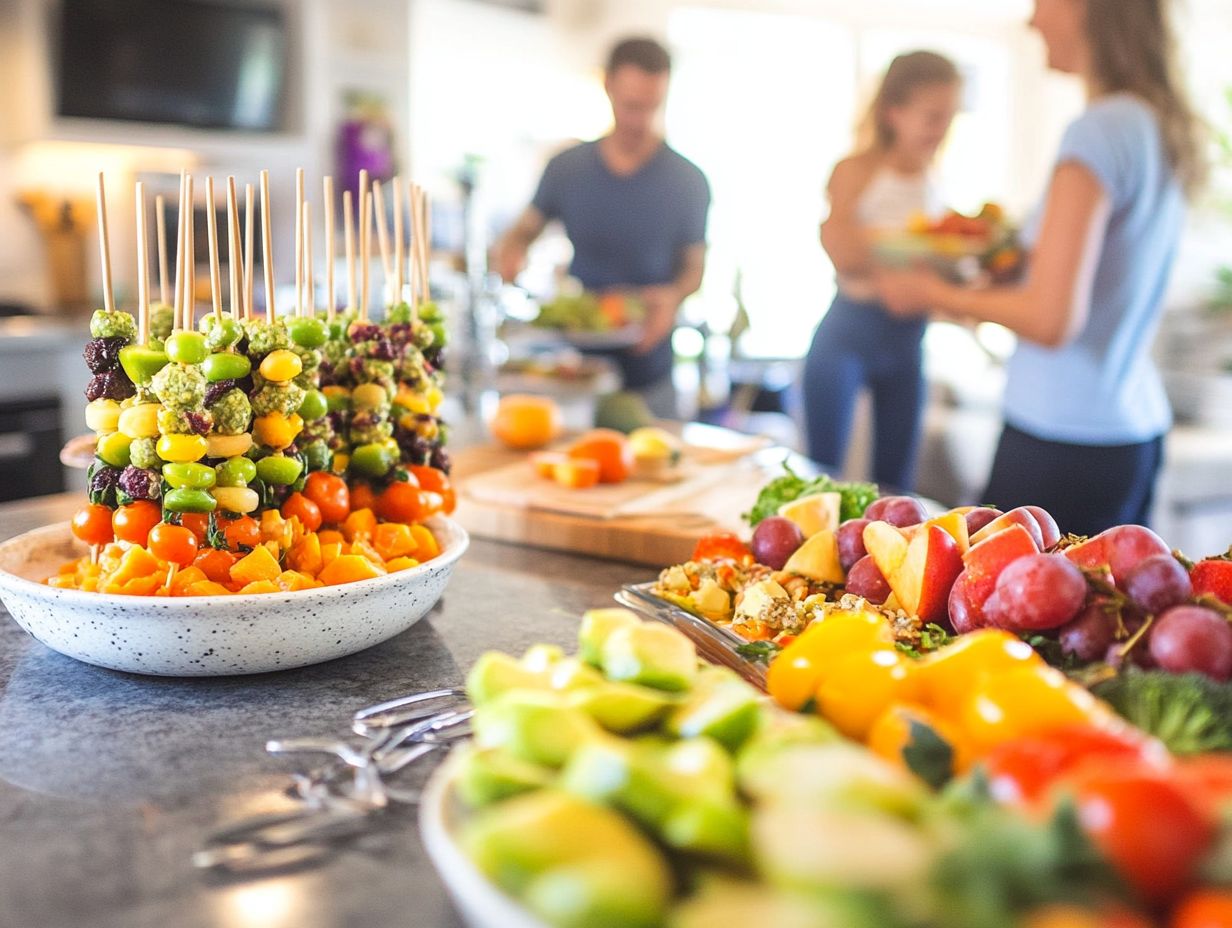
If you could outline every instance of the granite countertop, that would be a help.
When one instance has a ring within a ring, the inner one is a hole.
[[[344,735],[354,709],[404,693],[458,685],[476,656],[489,647],[517,652],[536,641],[571,644],[581,610],[606,604],[624,581],[647,579],[648,569],[474,540],[437,608],[408,632],[358,655],[302,670],[246,677],[188,680],[139,677],[103,670],[60,656],[32,639],[5,615],[0,622],[0,925],[4,928],[214,928],[279,928],[429,926],[456,928],[461,924],[421,847],[412,810],[403,808],[389,815],[388,826],[314,869],[257,880],[229,881],[204,877],[190,867],[190,856],[209,829],[246,814],[283,808],[290,761],[266,756],[262,745],[273,736]],[[66,495],[0,506],[0,540],[71,515],[79,498]]]

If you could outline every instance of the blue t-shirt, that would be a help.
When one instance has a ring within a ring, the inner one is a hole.
[[[682,251],[705,240],[710,193],[706,178],[696,166],[665,144],[635,173],[623,177],[612,172],[603,160],[596,141],[578,145],[555,156],[547,165],[532,204],[547,220],[561,220],[574,249],[570,271],[587,290],[598,291],[668,284],[675,279],[680,269]],[[642,357],[623,351],[616,355],[629,387],[644,386],[670,375],[672,360],[670,337]]]
[[[1096,446],[1128,444],[1151,440],[1168,431],[1172,415],[1162,380],[1149,354],[1185,216],[1184,194],[1166,153],[1156,116],[1149,106],[1133,95],[1120,94],[1094,101],[1064,134],[1057,163],[1076,162],[1091,170],[1112,202],[1091,296],[1088,319],[1082,331],[1070,342],[1054,350],[1021,340],[1009,364],[1004,416],[1011,425],[1045,440]]]

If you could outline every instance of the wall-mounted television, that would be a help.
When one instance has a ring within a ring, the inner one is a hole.
[[[196,0],[62,0],[59,10],[55,84],[58,116],[254,131],[277,131],[283,127],[281,97],[285,83],[287,32],[282,7]]]

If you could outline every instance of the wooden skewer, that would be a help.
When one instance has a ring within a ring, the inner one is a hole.
[[[107,312],[113,312],[115,308],[113,294],[109,242],[108,224],[107,220],[105,195],[104,172],[100,171],[97,180],[96,201],[102,280],[104,307]]]
[[[229,252],[228,256],[230,276],[230,310],[233,318],[239,321],[243,316],[243,272],[237,190],[234,176],[228,176],[227,202],[228,218]]]
[[[188,175],[186,182],[187,201],[186,220],[186,279],[185,300],[183,309],[182,328],[191,331],[194,323],[196,299],[195,274],[196,270],[195,247],[195,224],[194,187],[192,175]]]
[[[334,222],[334,191],[333,180],[331,176],[326,176],[323,181],[325,238],[326,276],[327,308],[327,317],[331,322],[335,316],[336,302],[334,279],[334,241],[335,237]]]
[[[372,185],[373,204],[375,212],[378,243],[387,290],[393,286],[393,270],[389,252],[388,232],[381,185],[380,181],[374,181]]]
[[[244,266],[244,290],[243,313],[245,320],[251,319],[254,295],[254,264],[253,260],[254,216],[254,189],[252,184],[248,182],[245,186],[245,224],[244,241],[245,245]]]
[[[164,305],[168,304],[168,261],[167,242],[165,224],[165,197],[160,194],[155,197],[156,215],[156,225],[159,271],[160,302]]]
[[[303,317],[303,255],[302,251],[303,227],[302,223],[304,196],[304,172],[302,168],[296,168],[295,228],[295,244],[296,266],[295,280],[296,298],[296,317]]]
[[[315,317],[315,290],[314,285],[310,203],[306,199],[303,204],[302,219],[304,242],[304,271],[306,290],[306,312],[309,317]]]
[[[270,209],[269,180],[268,170],[261,170],[260,175],[260,183],[262,223],[263,262],[265,285],[266,307],[266,321],[270,323],[275,317],[275,296]]]
[[[214,182],[212,176],[208,176],[206,183],[207,219],[207,247],[210,272],[212,307],[216,319],[221,319],[222,307],[221,280],[216,219]]]
[[[403,252],[404,243],[403,228],[403,203],[401,178],[396,174],[392,180],[393,189],[394,231],[394,243],[393,254],[395,266],[395,291],[392,302],[394,305],[401,304],[403,297],[404,275]]]
[[[354,221],[352,196],[351,191],[346,190],[343,195],[344,217],[344,242],[347,270],[347,295],[346,310],[353,313],[356,308],[356,277],[354,239]]]
[[[421,225],[423,234],[420,251],[422,299],[424,303],[431,302],[431,297],[429,273],[431,252],[431,218],[430,199],[426,190],[420,187],[420,204],[422,212]]]
[[[136,197],[137,263],[138,275],[137,286],[138,304],[138,344],[145,345],[149,338],[149,294],[148,289],[149,263],[144,186],[139,180],[135,185]]]
[[[360,319],[367,321],[368,315],[369,289],[370,275],[369,271],[370,257],[370,210],[368,182],[368,171],[362,168],[359,175],[359,249],[360,271],[360,303],[358,310]]]
[[[172,305],[173,319],[173,328],[177,327],[183,301],[184,275],[184,260],[185,240],[184,236],[185,220],[185,206],[186,172],[182,170],[178,195],[177,218],[176,258],[175,275],[174,298]]]

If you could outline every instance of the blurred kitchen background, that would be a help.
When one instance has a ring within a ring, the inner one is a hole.
[[[833,273],[816,237],[830,168],[852,145],[852,128],[874,81],[897,52],[925,46],[958,60],[966,78],[965,103],[942,161],[951,206],[969,211],[992,199],[1021,219],[1039,196],[1063,126],[1082,106],[1078,86],[1045,70],[1041,46],[1026,27],[1030,0],[385,0],[0,0],[0,324],[0,500],[54,492],[81,478],[59,468],[61,442],[84,431],[81,349],[89,311],[100,302],[92,191],[96,171],[106,169],[117,297],[126,306],[133,288],[132,179],[172,197],[180,168],[253,182],[263,167],[274,177],[275,224],[291,239],[293,169],[346,182],[360,168],[415,177],[433,196],[433,281],[454,314],[458,417],[475,413],[486,390],[525,385],[525,369],[497,335],[503,314],[519,312],[519,297],[485,273],[486,248],[528,201],[546,158],[572,141],[602,135],[610,119],[600,64],[611,41],[632,33],[663,37],[676,57],[665,126],[668,142],[706,171],[714,193],[705,284],[685,305],[676,344],[676,380],[695,418],[771,435],[788,446],[799,446],[793,383],[812,329],[833,295]],[[1156,528],[1183,548],[1205,552],[1225,543],[1232,510],[1232,95],[1232,2],[1188,0],[1182,33],[1189,79],[1205,115],[1218,131],[1222,163],[1201,207],[1193,212],[1158,346],[1178,417],[1158,498]],[[975,332],[939,323],[926,339],[932,394],[918,490],[947,502],[969,502],[985,479],[997,432],[1001,368],[1013,336],[989,325]],[[582,404],[611,381],[565,357],[537,366],[538,387]],[[537,242],[521,282],[535,297],[549,297],[569,250],[562,235]],[[847,470],[863,474],[868,443],[858,439]],[[292,251],[277,252],[279,281],[292,278]]]

